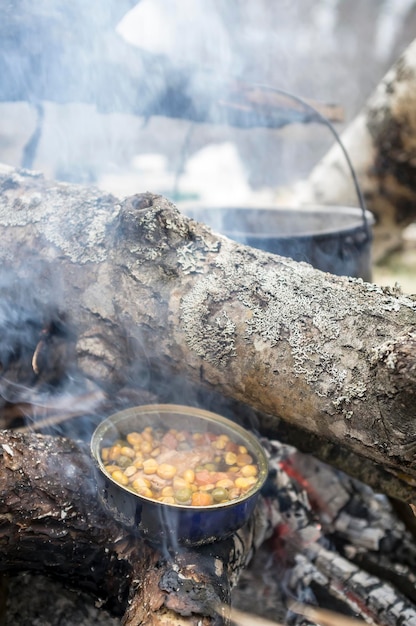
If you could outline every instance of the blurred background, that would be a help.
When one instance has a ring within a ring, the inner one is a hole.
[[[85,3],[74,0],[69,14],[64,3],[40,0],[34,8],[28,0],[16,0],[7,14],[17,32],[21,25],[21,16],[28,16],[30,27],[22,39],[22,47],[32,55],[34,48],[42,64],[42,56],[54,57],[54,49],[48,50],[52,31],[56,39],[71,43],[76,52],[74,63],[81,81],[83,59],[88,67],[87,55],[106,30],[115,32],[106,49],[109,57],[116,38],[123,42],[119,58],[130,48],[140,49],[155,59],[167,59],[177,67],[188,64],[198,68],[207,68],[219,82],[237,77],[251,83],[275,86],[302,97],[340,105],[344,111],[344,121],[335,126],[339,132],[354,118],[385,73],[414,38],[416,31],[416,3],[412,0],[283,0],[251,2],[216,0],[142,0],[136,4],[123,0],[114,11],[115,1]],[[30,166],[57,180],[93,184],[119,196],[145,191],[159,192],[176,201],[198,201],[224,204],[271,202],[294,182],[304,179],[333,143],[331,135],[323,125],[292,123],[276,129],[260,128],[246,129],[151,114],[141,115],[109,106],[104,112],[92,102],[58,101],[53,97],[40,101],[31,97],[24,101],[6,94],[0,98],[0,161],[15,166],[27,165],[28,145],[31,150]],[[389,267],[377,269],[377,278],[391,282]],[[119,98],[115,85],[108,83],[100,86]],[[17,54],[13,75],[24,74]],[[9,25],[4,21],[2,39],[11,38]],[[152,78],[153,64],[149,69],[148,78]]]

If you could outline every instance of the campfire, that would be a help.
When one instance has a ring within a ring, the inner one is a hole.
[[[412,503],[414,471],[409,443],[414,410],[412,379],[414,301],[353,278],[326,274],[291,260],[240,245],[183,216],[164,198],[147,194],[119,201],[98,191],[54,183],[9,170],[2,173],[3,203],[13,207],[15,197],[26,198],[20,205],[20,218],[29,222],[24,252],[6,213],[2,219],[3,248],[23,260],[14,267],[16,285],[26,284],[25,297],[3,308],[15,319],[12,347],[3,351],[3,396],[8,398],[2,414],[2,571],[30,570],[47,574],[95,597],[103,608],[123,618],[123,623],[220,623],[227,617],[222,608],[230,605],[234,583],[248,576],[263,554],[261,582],[277,580],[288,623],[322,623],[323,617],[304,617],[304,603],[382,624],[416,619],[412,593],[414,552],[413,527],[398,505],[397,497]],[[92,432],[105,416],[127,407],[154,402],[177,402],[185,394],[189,402],[228,415],[257,436],[268,457],[269,473],[255,510],[244,525],[228,538],[197,547],[154,545],[143,540],[101,503],[89,443]],[[314,450],[315,455],[343,467],[387,495],[381,497],[367,485],[301,452]],[[69,225],[66,235],[58,240],[49,225],[52,216]],[[41,406],[56,412],[53,430],[44,420],[36,424]],[[41,296],[48,284],[59,284],[45,310]],[[32,194],[42,194],[35,222],[29,207]],[[72,398],[64,422],[59,419],[59,401]],[[76,210],[77,204],[92,207],[87,213]],[[30,321],[30,341],[22,331]],[[30,248],[30,258],[45,262],[26,264]]]
[[[411,140],[416,48],[411,44],[339,143],[293,193],[295,201],[313,204],[300,210],[305,231],[298,237],[286,226],[295,209],[270,209],[212,208],[207,219],[198,206],[178,207],[162,195],[146,191],[122,199],[97,188],[49,180],[33,170],[0,165],[0,221],[2,273],[0,279],[0,622],[18,621],[4,596],[14,594],[19,576],[47,577],[94,601],[100,617],[129,626],[217,626],[228,623],[291,626],[416,625],[415,406],[416,298],[369,282],[373,216],[376,255],[389,250],[413,215],[413,149]],[[128,67],[105,60],[103,39],[95,45],[90,81],[59,81],[56,101],[94,101],[95,85],[112,84],[119,95],[117,112],[164,116],[245,128],[280,128],[288,124],[341,119],[340,107],[292,98],[275,88],[226,78],[128,48]],[[77,55],[39,55],[39,81],[20,80],[5,72],[0,97],[26,99],[37,103],[37,128],[25,148],[25,165],[31,167],[39,136],[48,77],[56,78],[56,58],[62,75],[74,76],[83,64]],[[342,204],[340,229],[329,224],[332,205]],[[280,213],[286,221],[276,237],[269,220]],[[150,85],[145,67],[164,77],[157,89]],[[354,157],[369,213],[347,154]],[[102,113],[112,109],[107,96],[94,102]],[[351,194],[358,192],[359,209],[351,208]],[[209,87],[220,83],[222,97],[215,97]],[[244,233],[234,221],[244,213]],[[121,59],[126,50],[111,40]],[[319,213],[319,233],[310,227]],[[138,80],[142,97],[137,103]]]

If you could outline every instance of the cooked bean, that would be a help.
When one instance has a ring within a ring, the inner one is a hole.
[[[122,455],[120,455],[117,460],[117,463],[119,467],[124,468],[128,467],[131,463],[132,459],[130,457]]]
[[[207,492],[205,491],[211,492],[215,487],[215,483],[211,483],[213,482],[204,485],[200,485],[199,490],[202,491]]]
[[[221,488],[225,490],[229,489],[233,487],[234,487],[234,481],[230,479],[226,478],[227,479],[222,479],[216,482],[216,488]]]
[[[252,464],[248,464],[250,465],[246,465],[241,468],[241,474],[245,477],[253,476],[257,476],[258,472],[258,470],[256,466]]]
[[[137,472],[137,467],[133,465],[129,465],[129,466],[125,468],[124,473],[126,476],[130,478],[131,477]]]
[[[174,495],[175,501],[179,504],[186,504],[190,502],[192,497],[192,492],[190,488],[188,487],[183,487],[174,491]]]
[[[165,463],[161,463],[158,467],[156,471],[159,477],[168,480],[168,479],[172,479],[175,475],[177,471],[176,467],[173,465]]]
[[[235,486],[236,487],[245,491],[245,490],[249,489],[256,481],[254,477],[245,477],[241,476],[241,477],[236,478],[235,483],[234,482]],[[254,479],[254,483],[253,482]]]
[[[225,463],[230,466],[234,465],[236,463],[237,459],[237,455],[233,452],[227,452],[225,456]]]
[[[144,455],[150,454],[153,449],[151,442],[144,440],[141,445],[141,450]]]
[[[240,453],[242,454],[237,455],[236,462],[236,464],[240,467],[247,465],[252,463],[253,459],[252,458],[249,454],[245,453]]]
[[[216,464],[214,463],[206,463],[203,468],[211,472],[215,472],[218,468]]]
[[[120,452],[121,455],[126,456],[131,458],[135,458],[135,451],[129,446],[122,446]]]
[[[154,498],[154,495],[151,489],[143,486],[140,486],[140,487],[136,489],[137,493],[142,496],[148,498]]]
[[[137,432],[130,432],[126,437],[127,442],[132,446],[140,445],[142,441],[142,435]]]
[[[221,502],[228,500],[229,496],[229,495],[226,489],[217,486],[212,490],[211,494],[214,501],[218,503]]]
[[[119,470],[120,469],[118,465],[114,464],[109,464],[104,466],[106,470],[110,475],[115,471]]]
[[[183,478],[189,483],[193,483],[195,480],[195,474],[194,470],[190,469],[188,469],[183,472]]]
[[[121,453],[121,446],[119,445],[113,445],[110,449],[108,454],[108,458],[110,461],[114,461],[117,460]]]
[[[140,487],[145,487],[150,488],[151,484],[149,480],[143,476],[139,474],[137,474],[132,482],[132,486],[136,489]]]
[[[115,470],[112,474],[112,478],[117,482],[125,486],[129,483],[128,478],[121,470]]]
[[[189,487],[189,485],[188,481],[181,477],[177,476],[176,475],[173,479],[173,488],[176,489],[184,488]]]
[[[104,462],[108,460],[109,456],[109,448],[107,447],[103,447],[101,450],[101,457]]]
[[[156,460],[152,458],[144,460],[143,463],[143,470],[145,474],[154,474],[156,473],[158,468],[158,464]]]
[[[129,486],[139,495],[165,503],[198,506],[205,506],[230,501],[239,498],[253,487],[258,481],[259,468],[245,446],[232,441],[228,435],[208,432],[200,433],[192,433],[186,430],[170,429],[166,431],[148,426],[140,432],[129,432],[124,439],[118,439],[111,447],[103,447],[101,454],[107,473],[122,486]]]

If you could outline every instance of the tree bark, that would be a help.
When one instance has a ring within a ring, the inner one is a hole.
[[[373,252],[374,260],[378,261],[389,252],[399,247],[402,241],[402,230],[416,219],[415,149],[416,135],[416,121],[414,113],[416,102],[416,41],[414,41],[385,76],[362,110],[340,137],[349,154],[361,184],[368,208],[376,217]],[[357,205],[357,196],[346,160],[339,147],[335,145],[315,167],[305,185],[301,184],[298,194],[299,201],[333,204]]]
[[[261,533],[252,520],[231,539],[193,550],[181,549],[172,554],[159,552],[144,542],[131,530],[123,528],[102,506],[98,497],[91,456],[86,446],[63,438],[38,435],[22,435],[0,430],[0,573],[27,570],[46,574],[64,582],[65,586],[90,593],[104,609],[121,618],[124,626],[173,624],[207,626],[223,623],[215,610],[221,603],[228,603],[231,585],[248,559]]]
[[[323,274],[312,267],[236,244],[181,215],[166,199],[148,193],[121,201],[93,189],[47,182],[39,175],[4,168],[0,180],[0,229],[2,244],[2,395],[11,401],[22,400],[22,384],[43,392],[50,348],[60,341],[74,348],[57,351],[51,369],[66,373],[70,383],[87,379],[115,396],[122,386],[145,387],[155,380],[159,391],[175,391],[181,378],[254,408],[259,413],[259,429],[274,431],[277,417],[338,444],[413,481],[416,475],[413,450],[415,442],[415,390],[416,304],[413,300],[360,280]],[[53,318],[52,330],[48,331],[35,373],[32,359],[49,319]]]

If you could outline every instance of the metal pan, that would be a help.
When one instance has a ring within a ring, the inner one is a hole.
[[[100,495],[103,503],[121,523],[138,532],[152,543],[174,546],[178,544],[192,546],[205,544],[228,537],[245,523],[253,512],[260,490],[267,476],[268,470],[267,458],[261,445],[253,435],[237,424],[219,415],[197,408],[175,405],[146,405],[125,410],[109,417],[100,424],[92,435],[91,450],[96,463]],[[244,445],[259,467],[258,481],[251,489],[238,499],[205,507],[167,504],[137,494],[130,487],[124,487],[112,479],[105,469],[100,452],[103,447],[110,446],[118,439],[125,437],[129,432],[143,430],[147,425],[155,429],[165,429],[174,428],[203,433],[226,434],[238,445]]]

